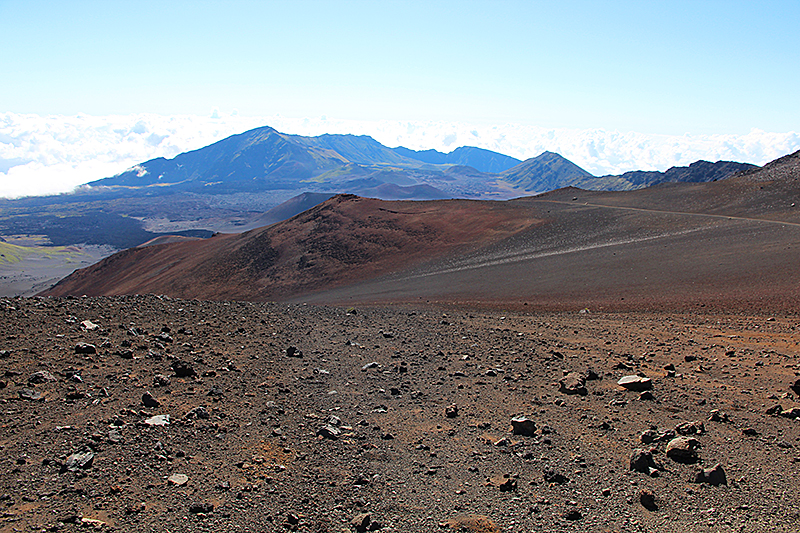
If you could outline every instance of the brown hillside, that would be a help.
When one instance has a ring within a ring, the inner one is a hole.
[[[422,261],[497,241],[543,221],[514,204],[459,200],[423,202],[388,202],[342,194],[285,222],[236,235],[218,235],[210,239],[127,250],[71,275],[46,293],[50,295],[114,295],[140,293],[158,293],[187,298],[230,299],[260,301],[327,289],[406,268]]]

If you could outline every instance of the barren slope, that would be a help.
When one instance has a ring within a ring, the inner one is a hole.
[[[423,202],[388,202],[343,195],[334,198],[285,222],[237,235],[219,235],[207,240],[130,249],[72,275],[46,293],[53,295],[81,294],[94,295],[153,293],[190,298],[233,299],[256,301],[279,298],[337,286],[388,273],[444,254],[460,252],[496,241],[542,221],[511,204],[460,200]]]

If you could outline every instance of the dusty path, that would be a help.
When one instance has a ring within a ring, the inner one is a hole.
[[[584,202],[582,203],[554,200],[538,200],[543,202],[566,205],[577,207],[585,206],[627,211],[686,216],[728,220],[738,220],[763,223],[776,224],[786,226],[791,226],[800,227],[800,223],[789,222],[762,218],[755,218],[704,213],[700,213],[681,211],[641,208]]]

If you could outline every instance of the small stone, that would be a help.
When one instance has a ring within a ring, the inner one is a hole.
[[[341,434],[341,430],[334,426],[329,424],[328,424],[318,429],[316,435],[328,439],[333,440],[337,440]]]
[[[145,407],[150,408],[158,408],[161,404],[149,391],[145,391],[142,396],[142,403]]]
[[[351,527],[357,532],[362,533],[368,531],[371,521],[371,513],[362,513],[355,516],[350,522]]]
[[[455,418],[459,415],[459,411],[458,407],[454,404],[450,404],[452,405],[447,406],[445,410],[445,416],[448,418]]]
[[[368,370],[373,368],[377,368],[380,366],[378,362],[373,361],[362,366],[361,369],[362,372],[366,372]]]
[[[172,383],[168,376],[161,374],[154,375],[153,384],[155,387],[168,386]]]
[[[582,519],[583,517],[582,513],[577,509],[567,509],[562,515],[564,519],[571,521],[576,521]]]
[[[688,463],[696,462],[698,458],[697,451],[701,444],[696,439],[688,437],[677,437],[669,442],[666,449],[666,456],[677,462]]]
[[[210,419],[210,414],[204,406],[199,406],[192,409],[185,414],[184,418],[189,420],[196,419]]]
[[[527,436],[531,436],[535,433],[536,429],[536,425],[534,421],[524,416],[517,416],[511,419],[512,429],[513,434]]]
[[[781,417],[793,419],[800,418],[800,408],[794,407],[790,409],[782,410],[778,413]]]
[[[570,480],[567,477],[553,470],[546,470],[543,475],[544,479],[547,483],[564,484]]]
[[[559,381],[559,391],[565,394],[572,395],[576,394],[581,395],[587,395],[587,390],[585,386],[586,379],[585,375],[575,372],[570,372]]]
[[[708,420],[714,422],[720,422],[724,423],[731,422],[727,414],[717,409],[713,409],[710,413]]]
[[[303,358],[303,352],[298,349],[294,346],[290,346],[286,348],[286,356],[292,358]]]
[[[76,354],[89,355],[98,353],[96,347],[92,344],[81,342],[76,345],[74,350]]]
[[[197,375],[196,371],[191,363],[179,360],[176,360],[171,366],[177,377],[192,377]]]
[[[49,382],[56,382],[57,380],[50,372],[46,371],[37,371],[29,377],[28,382],[34,384],[41,384]]]
[[[714,486],[723,485],[727,485],[727,479],[725,471],[721,464],[717,463],[713,467],[706,469],[702,469],[697,472],[694,482],[697,483],[706,483]]]
[[[643,444],[649,444],[655,442],[661,442],[670,440],[676,437],[676,432],[672,430],[665,430],[659,431],[656,429],[649,429],[640,434],[639,439]]]
[[[781,415],[784,410],[783,407],[779,404],[775,404],[769,408],[765,411],[765,414],[773,416]]]
[[[166,414],[162,415],[158,415],[145,419],[144,423],[149,426],[166,426],[170,424],[170,415]]]
[[[187,484],[189,479],[187,475],[179,473],[170,475],[167,481],[171,484],[177,486],[182,486]]]
[[[630,470],[640,472],[655,477],[659,471],[659,467],[655,462],[652,454],[652,450],[637,449],[632,452],[630,457],[629,466]]]
[[[499,485],[499,490],[502,492],[514,492],[518,489],[517,480],[509,477],[506,481]]]
[[[90,468],[92,465],[95,454],[89,449],[85,449],[81,451],[71,454],[67,459],[62,470],[65,471],[77,472],[78,470]]]
[[[40,401],[44,399],[43,395],[38,391],[30,389],[22,389],[18,391],[19,397],[24,400],[35,401]]]
[[[642,489],[639,493],[639,500],[642,506],[647,509],[651,511],[657,510],[656,500],[655,495],[651,490],[647,489]]]
[[[109,443],[114,444],[118,444],[122,442],[123,438],[120,432],[116,429],[109,430],[107,439]]]
[[[87,319],[82,322],[81,325],[82,328],[87,331],[94,331],[100,328],[100,326]]]
[[[798,378],[789,388],[796,394],[800,397],[800,378]]]
[[[688,422],[684,422],[679,424],[675,427],[675,431],[680,435],[688,435],[701,434],[705,433],[705,427],[703,421],[699,421]]]
[[[206,502],[198,502],[196,503],[192,503],[189,507],[189,512],[195,514],[202,513],[207,514],[213,511],[214,505],[210,503]]]
[[[89,527],[95,529],[102,529],[107,527],[108,523],[97,519],[93,519],[85,517],[80,518],[80,524],[85,527]]]
[[[617,382],[620,386],[628,390],[639,392],[651,389],[652,387],[652,381],[650,378],[634,375],[630,375],[622,378]]]

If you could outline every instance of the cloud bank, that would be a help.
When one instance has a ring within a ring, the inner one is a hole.
[[[109,116],[46,116],[0,112],[0,198],[68,192],[78,185],[117,174],[139,163],[158,157],[170,158],[182,152],[197,149],[234,134],[267,125],[285,133],[314,136],[326,133],[345,133],[371,136],[389,147],[402,146],[418,150],[431,148],[444,152],[466,145],[488,149],[524,160],[547,151],[558,153],[595,175],[618,174],[632,170],[665,170],[669,167],[687,165],[699,159],[742,161],[760,165],[800,149],[800,134],[794,132],[778,133],[755,130],[743,135],[723,134],[678,136],[601,130],[550,129],[516,124],[479,125],[464,123],[338,120],[326,118],[242,117],[236,114],[226,115],[216,110],[211,116],[167,116],[148,114]]]

